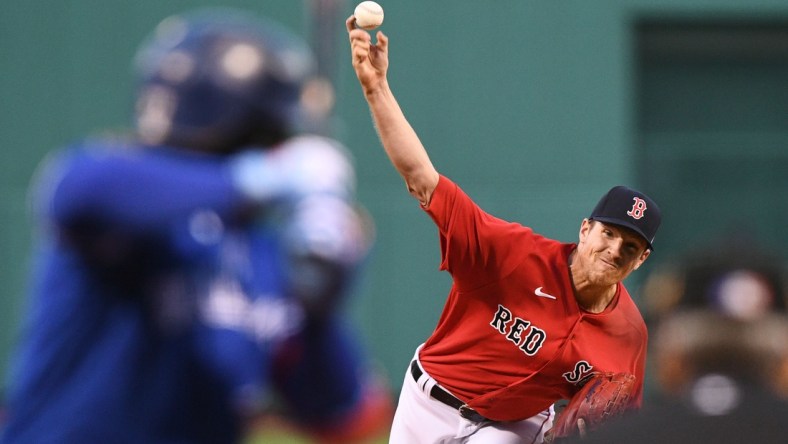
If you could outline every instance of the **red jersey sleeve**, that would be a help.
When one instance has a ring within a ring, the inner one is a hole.
[[[496,281],[514,270],[518,263],[517,257],[527,253],[533,247],[534,235],[531,229],[518,224],[505,221],[495,217],[482,210],[459,186],[444,176],[440,176],[439,182],[432,196],[429,206],[424,208],[438,227],[441,251],[441,260],[440,269],[449,272],[458,288],[464,291],[470,291]]]

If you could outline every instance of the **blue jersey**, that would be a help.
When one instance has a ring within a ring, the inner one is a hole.
[[[271,356],[290,338],[303,329],[304,315],[302,307],[285,291],[286,283],[285,262],[277,229],[257,227],[253,232],[244,231],[227,234],[221,246],[219,274],[212,280],[209,290],[201,294],[198,301],[198,320],[195,335],[195,350],[201,363],[209,373],[213,382],[222,387],[232,411],[243,420],[262,411],[270,403]]]
[[[207,326],[214,308],[209,295],[228,277],[222,274],[235,233],[242,233],[241,219],[251,203],[235,188],[225,160],[163,148],[154,149],[132,146],[105,148],[106,144],[89,142],[76,146],[49,163],[35,186],[38,234],[28,313],[9,383],[7,424],[3,437],[6,442],[21,443],[60,442],[164,443],[168,442],[225,443],[240,439],[240,418],[235,410],[239,387],[254,387],[259,392],[262,376],[229,371],[205,353],[219,349],[223,337]],[[257,273],[253,280],[240,285],[255,285],[261,294],[279,294],[275,268],[267,275]],[[275,248],[258,248],[259,262],[274,262]],[[264,368],[264,350],[258,352],[258,368]]]

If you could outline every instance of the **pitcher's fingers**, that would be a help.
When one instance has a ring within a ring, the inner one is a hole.
[[[352,15],[346,22],[347,27],[349,35],[349,39],[352,44],[355,41],[363,41],[367,42],[371,41],[371,36],[365,31],[361,29],[355,28],[352,22],[354,20]]]
[[[346,20],[346,27],[348,32],[350,32],[357,28],[355,28],[355,17],[354,15],[350,15]]]
[[[384,52],[388,52],[388,46],[389,40],[387,36],[381,31],[378,31],[376,35],[377,41],[377,42],[376,46],[381,50]]]
[[[364,31],[358,30],[354,30],[350,35],[350,41],[351,51],[354,57],[358,56],[357,55],[359,50],[364,50],[363,58],[366,58],[370,50],[371,40],[371,36]]]
[[[370,51],[369,43],[359,42],[354,42],[351,49],[353,63],[362,62],[368,59]]]
[[[353,30],[349,35],[349,39],[352,45],[358,42],[368,44],[371,42],[371,37],[366,31],[360,30]]]
[[[354,49],[358,47],[363,48],[367,51],[369,51],[371,44],[371,36],[363,31],[355,32],[350,36],[350,40],[351,48]]]

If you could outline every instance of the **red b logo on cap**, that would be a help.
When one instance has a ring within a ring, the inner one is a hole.
[[[634,197],[633,199],[635,202],[631,210],[627,211],[627,214],[635,219],[641,219],[644,215],[647,208],[646,201],[638,197]]]

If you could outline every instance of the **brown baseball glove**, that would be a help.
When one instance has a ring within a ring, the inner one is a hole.
[[[609,372],[607,373],[597,373],[590,377],[558,416],[552,428],[545,433],[545,443],[551,443],[557,438],[568,437],[579,433],[583,434],[588,430],[593,430],[606,420],[621,415],[631,407],[631,397],[635,384],[635,376],[630,374]]]

